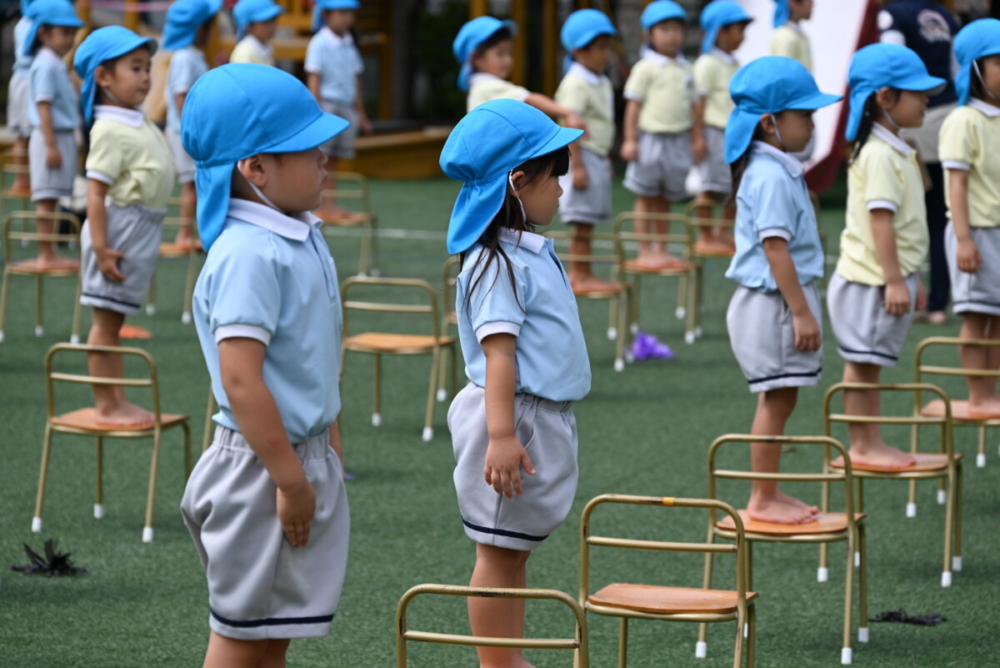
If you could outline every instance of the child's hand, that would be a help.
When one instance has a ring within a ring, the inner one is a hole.
[[[623,142],[620,153],[622,159],[628,162],[634,162],[638,156],[637,142],[634,140],[627,140]]]
[[[981,266],[981,258],[974,240],[970,239],[962,240],[958,242],[957,257],[957,264],[960,270],[967,273],[976,273]]]
[[[367,115],[361,114],[358,119],[359,127],[361,134],[367,135],[373,133],[372,125]]]
[[[699,134],[693,134],[691,143],[693,164],[699,164],[705,159],[707,152],[707,146],[703,136]]]
[[[573,178],[573,188],[579,190],[586,190],[588,187],[588,175],[585,167],[581,164],[572,166]]]
[[[108,281],[116,283],[124,281],[126,277],[121,273],[117,262],[125,255],[121,252],[110,248],[99,249],[95,249],[95,253],[97,257],[99,270]]]
[[[910,308],[910,294],[904,281],[900,281],[887,283],[885,287],[885,294],[884,299],[886,312],[895,316],[902,316],[909,312]]]
[[[285,535],[292,547],[304,547],[308,544],[312,518],[315,512],[316,504],[314,487],[304,477],[300,484],[286,491],[278,488],[276,497],[277,513]]]
[[[486,483],[492,485],[498,494],[503,494],[512,499],[514,494],[521,495],[522,491],[520,468],[530,475],[535,475],[536,472],[531,461],[522,444],[514,437],[508,437],[497,439],[490,439],[485,459],[484,476]]]
[[[811,352],[819,350],[821,343],[821,331],[818,322],[810,310],[798,315],[793,315],[793,329],[795,337],[794,345],[797,350]]]
[[[583,130],[586,137],[587,127],[582,117],[578,114],[574,112],[571,112],[565,116],[565,122],[567,127]]]
[[[62,157],[57,145],[51,145],[46,147],[46,151],[45,155],[46,165],[49,169],[59,169],[62,165]]]

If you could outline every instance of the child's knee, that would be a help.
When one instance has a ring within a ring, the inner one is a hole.
[[[530,555],[529,551],[515,550],[496,546],[481,544],[477,544],[477,562],[489,568],[506,572],[513,572],[524,565]]]

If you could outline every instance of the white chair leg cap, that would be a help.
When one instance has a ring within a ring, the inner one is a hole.
[[[624,370],[625,366],[625,361],[621,358],[617,358],[614,363],[614,369],[616,372],[620,372]]]
[[[979,468],[985,468],[986,464],[986,458],[985,454],[977,454],[976,461],[976,466]]]
[[[858,632],[858,641],[862,643],[869,643],[869,627],[859,627]]]
[[[942,573],[941,584],[942,587],[950,587],[952,583],[952,573],[947,571]]]
[[[372,277],[376,277],[376,278],[381,276],[381,272],[379,268],[373,268],[369,271],[369,275]]]
[[[156,311],[156,306],[153,304],[148,304],[145,309],[146,314],[147,316],[151,316],[155,315]]]
[[[686,307],[677,307],[675,310],[675,315],[676,319],[684,319],[686,315]]]
[[[702,327],[698,326],[696,326],[694,330],[694,331],[696,338],[701,338],[703,334],[703,332]]]
[[[103,519],[104,515],[104,509],[103,504],[94,504],[94,515],[95,519]]]
[[[630,331],[633,336],[639,332],[639,327],[638,323],[632,323],[630,326]]]
[[[937,500],[938,504],[942,505],[946,504],[947,500],[947,494],[946,490],[937,490]]]
[[[624,358],[626,362],[626,363],[630,364],[634,362],[635,360],[634,355],[630,350],[629,352],[628,350],[624,352]]]
[[[693,344],[696,340],[696,335],[694,331],[689,331],[685,333],[685,343],[689,344]]]
[[[0,342],[1,344],[4,340],[4,332],[2,331],[0,331]]]
[[[44,327],[36,324],[35,329],[35,336],[38,337],[42,337],[44,334]]]
[[[76,345],[80,343],[80,339],[79,335],[75,334],[72,334],[70,338],[70,343]]]
[[[861,557],[860,552],[855,551],[854,556],[854,563],[855,567],[860,567],[861,563]]]
[[[616,340],[617,338],[617,328],[613,327],[610,327],[607,331],[607,338],[610,340]]]
[[[701,659],[707,658],[707,643],[699,641],[696,644],[696,658]]]
[[[154,529],[151,527],[144,527],[142,535],[142,543],[152,543],[154,538]]]
[[[846,647],[842,648],[841,659],[841,665],[852,665],[852,648]]]
[[[32,520],[31,531],[34,533],[40,533],[42,530],[42,517],[34,517]]]
[[[749,624],[745,623],[743,629],[743,636],[746,640],[749,636]]]
[[[447,397],[447,390],[443,389],[439,389],[436,394],[436,398],[438,402],[442,402],[446,401]]]
[[[916,517],[917,513],[917,508],[915,503],[906,503],[906,518],[912,518]]]
[[[431,441],[433,438],[433,427],[424,427],[422,434],[422,440],[425,442]]]
[[[373,413],[371,420],[372,426],[376,427],[380,426],[382,421],[380,413]]]
[[[192,321],[192,316],[190,312],[183,312],[181,318],[182,323],[185,324],[190,324]]]
[[[824,583],[828,581],[829,577],[829,571],[827,567],[819,567],[817,570],[817,582]]]
[[[962,570],[962,556],[953,556],[952,561],[952,571],[958,572]]]

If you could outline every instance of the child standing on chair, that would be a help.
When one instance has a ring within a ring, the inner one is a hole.
[[[1000,20],[983,19],[969,24],[958,33],[954,45],[960,69],[955,81],[960,105],[945,120],[940,133],[940,158],[948,176],[946,194],[951,222],[944,232],[955,311],[963,317],[962,338],[978,340],[1000,340],[1000,149]],[[969,376],[967,380],[969,391],[969,415],[981,419],[1000,419],[1000,397],[996,392],[996,378]],[[1000,347],[967,346],[962,348],[963,367],[978,370],[1000,370]]]
[[[14,136],[14,146],[15,156],[12,164],[19,166],[28,166],[27,156],[32,126],[29,117],[30,85],[30,68],[34,57],[26,54],[24,49],[26,37],[32,26],[30,11],[31,0],[22,0],[20,5],[21,17],[15,25],[13,33],[14,64],[8,88],[7,113],[7,127]],[[28,174],[18,172],[11,186],[11,191],[30,192],[30,181]]]
[[[930,93],[946,84],[945,80],[930,76],[917,54],[906,47],[883,43],[864,47],[853,56],[848,75],[851,92],[846,139],[856,142],[848,173],[848,196],[846,225],[841,237],[840,254],[835,273],[829,283],[827,298],[831,323],[841,357],[845,360],[844,382],[878,383],[882,367],[895,367],[916,309],[921,311],[927,299],[918,271],[928,252],[929,241],[924,200],[924,182],[915,151],[897,135],[900,128],[921,126]],[[852,465],[886,469],[906,468],[915,462],[912,456],[884,443],[878,424],[851,424],[850,431]],[[849,391],[844,396],[845,413],[852,415],[880,415],[879,392]]]
[[[626,105],[621,157],[628,162],[624,186],[636,195],[635,210],[636,214],[653,213],[669,213],[671,203],[687,199],[685,182],[692,163],[691,130],[692,125],[693,83],[692,67],[681,52],[687,24],[687,11],[671,0],[657,0],[647,6],[641,16],[641,23],[646,40],[641,59],[634,65],[625,86]],[[667,268],[682,261],[670,254],[665,244],[641,240],[636,261],[652,269]],[[636,231],[642,234],[651,232],[650,222],[637,217],[635,223]],[[667,234],[668,223],[657,221],[656,234]]]
[[[81,104],[86,125],[90,128],[90,149],[86,163],[88,183],[87,220],[81,233],[82,267],[82,304],[94,308],[88,343],[92,345],[121,346],[119,332],[127,315],[137,313],[150,285],[157,262],[167,202],[175,182],[171,156],[163,133],[144,115],[140,108],[150,88],[150,65],[156,42],[117,25],[94,30],[81,44],[74,55],[74,67],[83,84]],[[95,386],[96,421],[107,425],[136,425],[152,423],[153,414],[126,401],[123,387]],[[89,357],[90,375],[98,377],[123,377],[122,356],[92,353]]]
[[[233,17],[236,24],[238,41],[230,56],[230,63],[251,63],[275,66],[275,60],[273,50],[270,44],[276,33],[278,17],[284,12],[284,8],[277,4],[272,0],[240,0],[233,9]]]
[[[80,124],[78,95],[69,78],[66,63],[62,60],[72,49],[77,28],[84,26],[68,0],[37,0],[30,8],[32,23],[25,38],[23,54],[34,57],[30,69],[30,94],[29,117],[32,129],[29,144],[29,156],[31,175],[31,197],[39,214],[53,214],[59,198],[72,196],[73,184],[77,171],[77,146],[76,131]],[[77,266],[75,261],[58,255],[52,242],[39,242],[39,255],[37,262],[40,268],[64,268]],[[36,220],[36,230],[42,234],[51,234],[56,230],[53,220]]]
[[[736,107],[728,122],[725,140],[725,160],[732,165],[736,205],[736,253],[725,276],[739,284],[726,313],[731,346],[752,391],[759,395],[751,434],[766,436],[783,435],[788,420],[797,403],[798,388],[815,386],[821,378],[823,352],[821,299],[816,283],[824,274],[824,258],[817,223],[801,163],[790,154],[800,151],[809,143],[814,128],[812,112],[840,100],[840,96],[821,93],[809,72],[798,61],[778,56],[765,56],[750,63],[735,74],[730,85]],[[817,508],[780,492],[776,481],[754,481],[747,512],[753,520],[789,524],[813,521]],[[754,443],[751,447],[751,464],[754,472],[778,472],[782,446],[772,443]]]
[[[476,107],[455,127],[442,152],[441,167],[448,176],[465,183],[453,210],[448,230],[448,253],[461,254],[462,268],[457,280],[456,303],[460,339],[470,382],[457,396],[449,409],[448,422],[457,463],[454,478],[465,533],[477,544],[472,587],[526,588],[526,563],[531,553],[565,520],[574,499],[578,476],[576,423],[570,405],[588,395],[591,379],[588,356],[573,292],[551,242],[533,231],[552,222],[561,192],[558,178],[568,172],[570,158],[566,146],[580,137],[582,131],[559,127],[537,109],[516,100],[495,100]],[[470,598],[468,611],[474,636],[523,637],[524,605],[513,599]],[[526,665],[520,650],[479,647],[480,666],[520,668]]]
[[[813,71],[810,39],[801,26],[801,22],[811,20],[815,0],[776,0],[775,12],[773,21],[775,30],[773,34],[770,46],[771,55],[785,56],[797,60],[809,71]],[[794,154],[796,158],[803,162],[809,161],[814,151],[815,139],[814,137],[803,151]]]
[[[347,127],[348,121],[323,112],[301,82],[277,68],[253,64],[227,64],[208,73],[191,89],[184,113],[183,146],[197,162],[198,225],[208,256],[195,288],[194,310],[197,332],[219,407],[214,443],[199,460],[188,481],[180,509],[205,568],[208,582],[211,633],[204,668],[283,667],[290,639],[325,636],[336,611],[345,575],[350,520],[341,464],[339,370],[341,311],[336,269],[316,217],[307,212],[319,206],[326,157],[319,147]]]

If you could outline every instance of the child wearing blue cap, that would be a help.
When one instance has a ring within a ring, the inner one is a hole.
[[[181,119],[187,94],[198,79],[210,69],[203,50],[207,44],[215,18],[221,6],[221,0],[177,0],[167,11],[162,43],[163,50],[173,51],[167,76],[166,95],[167,110],[166,135],[174,160],[177,179],[181,185],[180,199],[182,217],[187,223],[178,230],[175,242],[180,248],[188,248],[194,242],[191,233],[191,220],[196,206],[195,171],[194,161],[185,151],[181,141]]]
[[[238,41],[230,56],[230,63],[253,63],[271,66],[275,66],[274,54],[270,44],[276,33],[278,17],[284,12],[284,8],[277,4],[272,0],[240,0],[233,9],[233,17],[236,24]]]
[[[7,128],[14,136],[14,152],[12,164],[20,166],[28,165],[27,156],[31,127],[29,116],[30,82],[30,69],[33,57],[24,53],[24,42],[33,22],[29,16],[31,0],[21,0],[21,17],[15,25],[13,33],[14,51],[14,64],[8,88],[7,109]],[[30,180],[27,173],[18,172],[10,187],[12,191],[30,192]]]
[[[71,197],[77,169],[77,143],[75,133],[80,123],[77,92],[70,80],[64,57],[72,49],[77,29],[83,26],[72,5],[66,0],[38,0],[28,8],[32,23],[24,40],[23,53],[33,57],[29,72],[30,82],[29,119],[32,127],[29,145],[31,196],[38,213],[54,213],[59,197]],[[33,261],[41,268],[65,268],[78,266],[74,260],[57,255],[52,242],[39,242],[39,258]],[[55,224],[50,220],[37,220],[36,226],[39,233],[53,234]]]
[[[465,533],[477,543],[472,587],[526,587],[526,563],[532,551],[565,520],[573,502],[578,479],[576,422],[570,405],[588,395],[591,381],[590,366],[574,294],[551,241],[534,232],[550,223],[558,206],[559,178],[569,171],[568,145],[580,137],[583,131],[559,127],[539,110],[516,100],[503,99],[482,103],[462,119],[447,140],[439,163],[448,176],[464,183],[453,210],[448,230],[448,252],[462,255],[456,293],[459,335],[470,383],[456,396],[447,415],[457,464],[453,475]],[[468,606],[473,635],[498,637],[523,637],[524,607],[511,599],[471,598]],[[527,666],[519,649],[479,647],[480,666]]]
[[[308,212],[319,205],[327,155],[319,147],[347,127],[348,121],[323,112],[302,82],[276,68],[254,64],[227,64],[206,74],[190,90],[183,114],[182,143],[197,164],[198,225],[208,256],[195,288],[194,309],[196,328],[220,410],[213,445],[201,456],[187,483],[180,509],[204,565],[208,579],[211,633],[204,665],[212,667],[283,666],[290,639],[327,635],[340,598],[346,566],[350,522],[341,464],[339,369],[341,313],[336,267],[320,230],[321,222]]]
[[[73,67],[83,83],[81,104],[85,122],[90,128],[90,148],[86,162],[88,184],[87,219],[82,231],[81,303],[94,308],[88,344],[120,347],[120,331],[126,315],[138,312],[150,285],[159,253],[163,218],[175,180],[170,151],[163,134],[139,109],[150,89],[150,62],[157,43],[120,26],[110,26],[93,31],[76,50]],[[108,425],[152,425],[153,414],[126,401],[123,387],[94,386],[97,422]],[[92,354],[89,360],[90,374],[97,377],[123,377],[122,357],[116,355]]]
[[[966,25],[957,35],[954,46],[960,69],[955,81],[960,105],[946,118],[940,133],[939,155],[948,176],[946,194],[948,202],[950,223],[944,232],[955,312],[963,317],[961,337],[979,340],[1000,340],[1000,149],[1000,20],[982,19]],[[996,378],[969,376],[967,380],[969,391],[969,414],[982,420],[1000,418],[1000,398],[996,393]],[[962,349],[963,366],[978,370],[1000,368],[1000,347],[967,346]]]
[[[811,19],[814,6],[814,0],[776,0],[774,19],[774,31],[770,45],[770,54],[789,57],[799,61],[808,71],[812,72],[812,57],[810,41],[808,36],[803,30],[800,23]]]
[[[555,100],[583,118],[590,132],[582,142],[570,144],[571,169],[560,181],[563,192],[560,202],[561,220],[573,227],[573,236],[570,242],[570,254],[581,257],[591,255],[591,234],[594,225],[608,221],[612,213],[611,200],[613,167],[609,157],[615,134],[614,93],[611,81],[605,74],[611,58],[612,38],[618,33],[608,16],[595,9],[580,9],[569,15],[561,30],[561,40],[566,51],[568,68],[556,92]],[[614,284],[593,275],[590,262],[570,262],[569,277],[575,290],[582,293],[614,289]]]
[[[736,252],[725,276],[739,284],[727,310],[727,322],[731,346],[752,391],[759,395],[751,433],[764,436],[781,435],[797,402],[798,388],[817,385],[822,373],[822,315],[820,295],[816,283],[824,275],[824,257],[814,209],[804,177],[803,165],[790,154],[800,151],[809,143],[813,130],[812,112],[842,98],[820,92],[811,74],[796,60],[779,56],[764,56],[743,67],[734,75],[730,87],[735,108],[728,121],[725,139],[725,160],[732,165],[737,209],[735,223]],[[818,509],[780,491],[776,481],[754,481],[746,513],[754,520],[786,524],[814,521]],[[755,472],[778,472],[782,447],[773,443],[754,443],[751,449],[751,465]]]
[[[848,173],[848,196],[846,225],[842,234],[839,260],[827,291],[828,310],[841,357],[845,359],[844,382],[878,383],[881,368],[895,366],[915,310],[922,310],[927,298],[918,272],[929,250],[924,181],[916,151],[898,136],[899,128],[918,128],[922,124],[930,93],[941,88],[947,81],[930,75],[918,55],[904,46],[881,43],[862,48],[853,56],[847,77],[851,90],[846,139],[856,142]],[[880,469],[902,469],[914,464],[914,457],[884,443],[878,424],[851,424],[850,431],[852,466]],[[851,391],[844,394],[844,412],[854,415],[879,415],[879,393]]]
[[[628,162],[624,186],[636,195],[635,213],[668,213],[672,202],[684,200],[687,196],[685,182],[692,163],[693,83],[692,68],[681,52],[687,24],[687,11],[673,0],[656,0],[645,7],[640,19],[646,41],[641,59],[633,66],[625,85],[624,96],[627,101],[623,126],[622,158]],[[640,242],[637,262],[654,269],[665,268],[682,261],[669,253],[664,243]],[[648,233],[650,223],[638,218],[635,223],[638,233]],[[666,222],[657,222],[657,233],[666,234]]]

